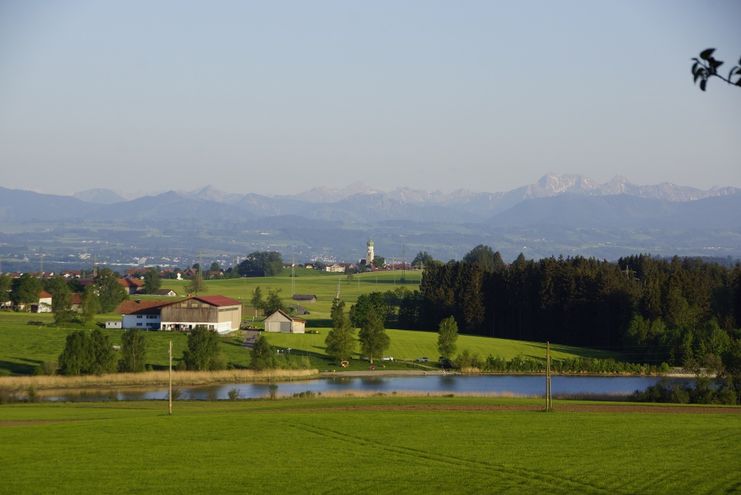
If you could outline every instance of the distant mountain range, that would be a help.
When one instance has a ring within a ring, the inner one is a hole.
[[[72,228],[111,247],[122,241],[101,234],[101,225],[149,233],[146,242],[134,236],[133,245],[179,248],[183,251],[195,249],[182,239],[192,239],[208,230],[220,229],[221,251],[243,254],[244,245],[282,249],[291,245],[305,257],[328,256],[352,260],[362,254],[352,241],[356,239],[359,247],[369,235],[382,240],[396,256],[403,250],[425,249],[443,258],[457,257],[478,243],[490,243],[512,257],[525,248],[534,257],[555,254],[583,254],[612,257],[639,251],[663,254],[724,255],[741,256],[741,188],[725,187],[706,190],[671,184],[637,185],[620,176],[601,184],[585,176],[548,174],[532,184],[502,192],[476,192],[460,190],[449,193],[423,191],[406,188],[382,191],[357,183],[342,189],[317,188],[295,195],[268,196],[254,193],[226,193],[209,186],[186,192],[171,191],[130,199],[108,189],[91,189],[68,197],[0,188],[0,232],[14,232],[10,245],[22,250],[33,244],[22,233],[52,227],[60,235]],[[166,237],[162,232],[175,226],[179,229]],[[245,237],[239,241],[229,238],[229,232]],[[153,256],[146,251],[139,256]]]

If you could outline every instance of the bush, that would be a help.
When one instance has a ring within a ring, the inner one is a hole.
[[[225,360],[220,356],[219,349],[219,338],[217,333],[202,326],[198,326],[188,335],[188,348],[183,354],[183,361],[187,370],[204,371],[209,371],[223,369],[225,368]]]
[[[96,329],[91,332],[82,330],[68,334],[66,340],[65,348],[59,358],[60,369],[62,374],[67,375],[101,374],[113,371],[115,367],[115,354],[108,336]]]
[[[251,368],[257,370],[273,369],[277,366],[277,361],[272,347],[264,336],[262,334],[258,336],[251,352]]]
[[[123,333],[121,340],[121,351],[122,357],[119,363],[119,369],[124,372],[140,372],[145,370],[146,350],[146,341],[142,332],[136,329],[132,329]]]
[[[52,375],[56,374],[57,370],[57,363],[53,362],[45,361],[40,364],[34,368],[34,375]]]
[[[228,398],[233,401],[238,399],[240,394],[239,390],[235,388],[232,388],[228,393]]]

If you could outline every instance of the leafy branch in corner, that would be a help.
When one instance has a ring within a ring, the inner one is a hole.
[[[718,73],[718,69],[724,62],[713,58],[714,48],[709,48],[704,50],[700,53],[699,58],[693,58],[694,63],[692,67],[692,73],[695,84],[700,80],[699,86],[702,91],[706,91],[707,82],[710,77],[716,77],[724,81],[729,84],[741,87],[741,58],[738,65],[731,68],[727,78]],[[734,77],[738,77],[737,81],[733,82]]]

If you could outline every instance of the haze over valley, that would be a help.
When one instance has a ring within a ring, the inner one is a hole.
[[[508,191],[482,192],[462,190],[446,193],[407,188],[381,190],[356,183],[343,188],[316,187],[295,195],[279,195],[226,193],[209,186],[190,191],[165,191],[155,195],[132,197],[107,189],[85,190],[68,197],[0,188],[0,259],[5,270],[39,269],[42,258],[47,267],[84,265],[93,261],[118,265],[186,265],[200,257],[217,258],[228,267],[238,257],[255,250],[279,250],[286,258],[302,262],[316,259],[355,262],[362,257],[365,239],[373,238],[386,258],[410,261],[417,251],[427,251],[440,260],[458,258],[477,244],[488,244],[501,252],[505,259],[512,259],[522,252],[529,258],[577,255],[611,259],[630,254],[648,253],[659,256],[682,255],[732,259],[741,256],[741,189],[734,187],[696,188],[671,184],[638,185],[620,176],[602,184],[585,176],[547,174],[535,182]]]

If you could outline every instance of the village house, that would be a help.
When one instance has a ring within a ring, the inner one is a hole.
[[[144,284],[140,279],[136,278],[128,278],[124,278],[118,279],[119,284],[123,286],[126,290],[127,294],[132,295],[138,293],[142,289]]]
[[[144,301],[140,300],[126,301],[119,306],[119,311],[122,315],[122,328],[136,328],[152,330],[185,331],[201,326],[222,334],[239,329],[242,317],[242,306],[240,301],[219,295],[195,296],[176,301]]]
[[[281,310],[277,310],[264,319],[264,328],[266,332],[298,333],[305,334],[305,320],[291,316]]]
[[[70,296],[70,310],[80,313],[82,312],[82,293],[71,293]]]
[[[336,263],[335,264],[326,266],[325,269],[326,272],[335,273],[344,273],[346,269],[346,266],[342,264]]]

